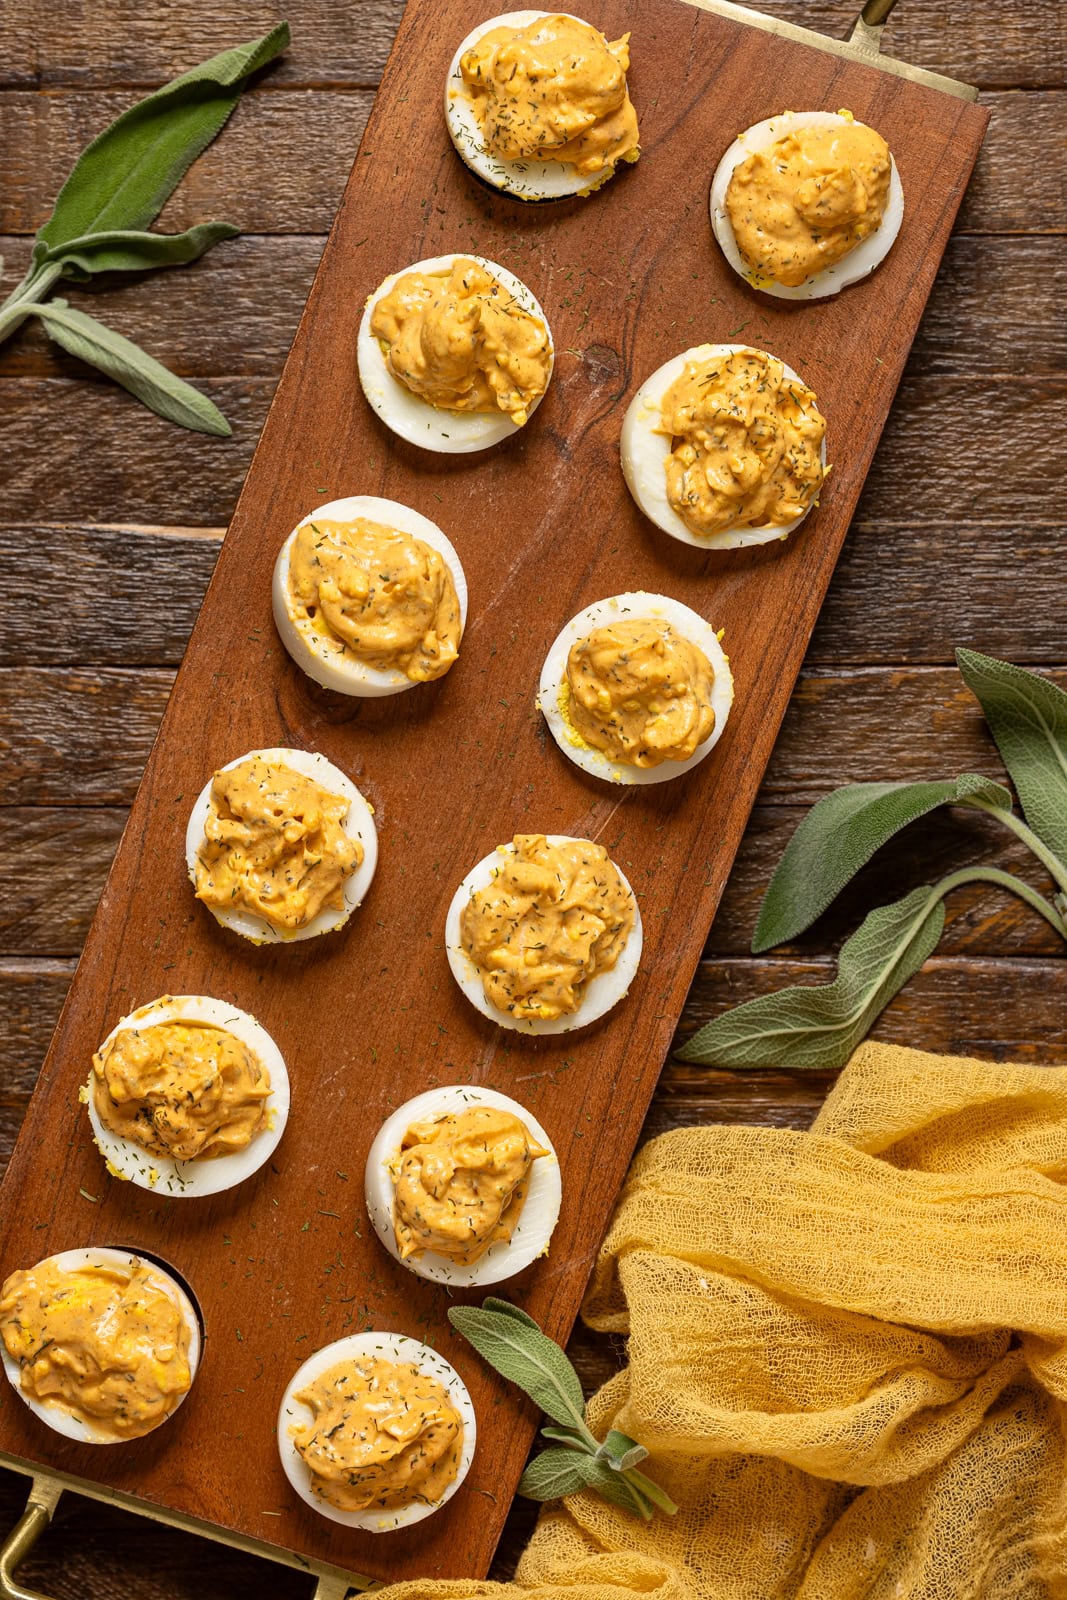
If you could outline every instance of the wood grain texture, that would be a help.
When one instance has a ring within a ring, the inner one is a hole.
[[[925,524],[854,521],[807,654],[807,665],[943,665],[952,662],[955,645],[969,641],[988,652],[1021,663],[1040,664],[1058,659],[1062,638],[1060,615],[1049,599],[1059,591],[1063,567],[1059,530],[1054,522],[1025,526],[943,519]],[[108,665],[113,667],[178,664],[217,557],[222,531],[104,527],[0,526],[0,591],[9,599],[0,640],[0,666]],[[63,581],[42,585],[33,554]],[[937,606],[929,605],[932,578],[936,580]],[[17,701],[11,736],[22,720]],[[33,716],[42,715],[38,697],[32,703]]]
[[[335,89],[253,90],[243,98],[220,139],[198,160],[163,211],[159,227],[177,230],[210,216],[223,216],[247,232],[287,234],[325,233],[330,226],[373,101],[372,91]],[[36,231],[48,214],[59,186],[87,141],[137,98],[129,93],[71,90],[48,93],[2,90],[0,94],[0,143],[15,152],[12,179],[0,200],[0,232],[17,234]]]
[[[658,0],[608,10],[601,23],[616,32],[633,18],[652,46],[634,78],[655,163],[642,163],[596,202],[605,221],[594,230],[580,201],[539,215],[474,190],[438,124],[385,112],[399,86],[419,104],[434,104],[450,40],[480,14],[471,0],[441,10],[417,0],[409,8],[355,171],[117,857],[3,1190],[4,1254],[42,1253],[68,1230],[71,1184],[97,1195],[81,1237],[117,1236],[167,1256],[198,1288],[212,1351],[187,1404],[165,1431],[120,1457],[41,1441],[20,1407],[0,1412],[0,1442],[245,1533],[377,1575],[484,1572],[530,1437],[530,1414],[449,1337],[442,1295],[395,1269],[359,1232],[341,1175],[388,1105],[442,1074],[517,1085],[555,1133],[568,1196],[550,1262],[535,1265],[519,1292],[552,1332],[567,1332],[750,806],[985,125],[980,109]],[[650,539],[612,463],[625,393],[670,350],[707,335],[691,308],[693,272],[715,273],[722,316],[798,365],[836,421],[835,471],[803,541],[717,563]],[[89,1050],[152,976],[152,986],[240,996],[279,1038],[304,1089],[276,1171],[191,1213],[104,1181],[74,1094]],[[462,671],[405,704],[348,706],[309,690],[275,644],[266,599],[275,546],[312,499],[307,474],[360,461],[362,486],[416,503],[432,486],[445,527],[456,530],[475,596]],[[910,221],[876,283],[802,318],[762,304],[724,267],[677,203],[692,181],[691,147],[708,145],[723,115],[749,123],[800,90],[839,99],[886,132],[907,180]],[[373,284],[399,263],[451,247],[505,254],[543,293],[562,358],[536,427],[487,460],[424,461],[380,436],[345,369],[322,354],[352,340],[356,273]],[[434,1332],[493,1421],[453,1507],[391,1546],[318,1519],[289,1495],[263,1431],[273,1398],[307,1349],[366,1323]],[[547,829],[603,837],[637,887],[646,929],[645,959],[628,1004],[605,1027],[553,1049],[485,1027],[452,987],[432,933],[465,866],[534,817]],[[700,602],[711,568],[740,691],[729,729],[698,786],[604,794],[546,748],[528,697],[546,643],[579,603],[638,583]],[[318,747],[355,775],[375,804],[384,850],[372,897],[349,936],[320,949],[235,950],[191,901],[177,842],[189,800],[213,765],[264,742]],[[23,672],[62,697],[65,724],[77,725],[79,805],[121,793],[130,756],[101,741],[96,711],[109,698],[125,727],[148,710],[132,694],[167,687],[163,669],[8,669],[8,699]],[[445,838],[420,825],[428,773],[443,772],[438,808],[457,818]],[[37,799],[54,799],[54,721],[35,749]],[[351,1126],[308,1114],[339,1083],[349,1088]],[[32,1156],[45,1131],[70,1157],[63,1175],[45,1175]],[[563,532],[581,507],[582,545]],[[373,1007],[373,1036],[351,1023]],[[299,1191],[302,1221],[279,1201]],[[175,449],[166,464],[172,485],[182,479]],[[675,62],[692,63],[680,95]],[[12,379],[14,389],[66,380]]]
[[[0,904],[0,955],[71,956],[81,949],[127,815],[123,808],[29,806],[0,809],[0,824],[9,849],[25,866],[25,891],[18,903]],[[991,864],[1016,873],[1046,894],[1051,890],[1043,870],[1023,844],[993,820],[959,809],[930,816],[904,833],[891,850],[871,864],[797,947],[816,951],[838,942],[871,905],[887,902],[967,864]],[[747,954],[761,899],[775,866],[806,810],[796,805],[767,803],[775,797],[771,793],[754,809],[704,950],[707,957]],[[1055,956],[1063,947],[1049,927],[1018,899],[977,884],[957,892],[949,901],[942,952],[972,955],[1029,954]],[[981,764],[991,776],[1001,777],[994,759]],[[0,1054],[0,1081],[5,1070]]]
[[[1055,150],[1062,133],[1063,111],[1062,78],[1060,92],[1036,93],[1016,90],[982,96],[991,114],[990,135],[959,216],[960,228],[970,231],[1037,233],[1062,232],[1067,224],[1067,184],[1062,163],[1042,159],[1038,152]]]
[[[1048,1064],[1062,1062],[1067,1046],[1067,965],[1060,956],[1010,958],[938,953],[883,1014],[871,1037],[937,1052],[973,1054],[989,1059]],[[798,1127],[809,1126],[833,1080],[833,1074],[768,1070],[734,1073],[668,1059],[641,1133],[641,1141],[673,1128],[715,1122]],[[75,970],[75,961],[0,958],[0,1172],[6,1167],[45,1051]],[[703,960],[697,968],[677,1044],[725,1009],[792,983],[826,983],[833,975],[832,957],[713,957]],[[102,1194],[102,1182],[90,1180],[87,1199],[72,1185],[67,1199],[87,1227]]]
[[[132,797],[175,677],[172,670],[8,668],[0,676],[0,787],[8,804],[73,805],[120,803]]]
[[[160,227],[178,229],[212,216],[225,216],[249,234],[324,234],[329,228],[373,100],[370,91],[327,88],[291,91],[263,87],[245,96],[219,141],[200,158],[162,213]],[[959,227],[969,232],[1042,234],[1067,229],[1067,178],[1056,154],[1067,106],[1062,89],[1045,91],[992,91],[981,98],[991,117],[987,138],[961,211]],[[45,94],[0,89],[0,143],[9,173],[0,200],[0,234],[33,233],[46,218],[58,188],[84,144],[135,97],[101,91],[57,90]],[[732,121],[717,130],[710,148],[725,147],[734,131]],[[709,184],[713,161],[708,156],[705,178]],[[911,6],[912,15],[922,15],[923,6]]]
[[[0,593],[4,595],[5,615],[0,651],[0,666],[57,664],[174,665],[180,660],[218,555],[222,530],[184,534],[180,530],[72,527],[36,525],[0,528]],[[43,562],[63,582],[41,583],[39,562]]]
[[[871,1031],[870,1038],[951,1054],[1046,1064],[1063,1062],[1067,1045],[1067,962],[1028,960],[973,961],[937,955],[929,960]],[[675,1038],[679,1046],[697,1026],[740,1002],[794,983],[825,983],[833,979],[833,963],[759,959],[754,961],[721,960],[702,965],[691,992],[685,1022]],[[1032,1031],[1034,1001],[1053,1003],[1049,1023],[1036,1038]],[[934,1012],[944,1020],[935,1031],[923,1023]]]
[[[105,13],[90,7],[88,0],[75,0],[59,12],[45,0],[7,0],[5,13],[10,35],[0,82],[52,87],[72,83],[109,87],[116,84],[153,85],[202,58],[268,28],[285,15],[292,25],[294,45],[270,74],[270,80],[308,86],[325,81],[373,85],[377,80],[403,6],[396,0],[353,6],[345,0],[289,0],[283,7],[272,0],[216,0],[184,17],[179,28],[167,0],[112,0]],[[994,28],[985,14],[966,0],[945,0],[935,9],[921,4],[902,7],[889,21],[883,47],[887,53],[982,86],[1060,84],[1067,45],[1063,10],[1056,0],[1027,0],[1016,8],[1000,6]],[[750,8],[838,38],[847,35],[861,6],[856,0],[755,0]]]
[[[20,1105],[24,1109],[36,1081],[39,1067],[74,972],[74,961],[37,959],[33,960],[4,959],[0,965],[0,989],[4,1002],[0,1016],[0,1051],[4,1064],[0,1093],[9,1105]],[[4,1152],[5,1162],[10,1153],[9,1146]]]
[[[278,371],[288,351],[321,253],[322,239],[259,236],[237,240],[210,253],[195,269],[125,281],[116,274],[105,288],[64,287],[66,298],[148,349],[174,371],[190,379],[264,376]],[[987,379],[992,375],[1025,372],[1034,377],[1059,375],[1067,364],[1067,327],[1060,310],[1067,297],[1067,263],[1061,237],[995,237],[962,235],[951,239],[907,365],[909,382],[933,375]],[[31,321],[5,354],[5,377],[59,378],[78,368],[47,337],[38,322]],[[29,260],[30,240],[0,237],[0,254],[20,276]]]
[[[235,430],[230,441],[180,433],[102,379],[86,378],[0,380],[0,407],[8,456],[5,498],[7,520],[32,522],[46,503],[56,521],[140,522],[212,527],[231,512],[274,390],[271,379],[205,379],[199,384],[220,406]],[[947,505],[958,505],[961,518],[1012,526],[1056,520],[1047,489],[1062,472],[1061,422],[1067,399],[1067,379],[1060,375],[1037,378],[996,374],[986,378],[949,377],[905,378],[856,513],[860,522],[945,522]],[[560,348],[555,381],[592,407],[605,383],[604,350],[614,352],[608,326],[577,335],[584,307],[564,308],[556,319]],[[351,491],[353,473],[346,457],[325,470],[297,448],[293,464],[306,504]],[[746,322],[736,311],[683,329],[681,337],[717,337]],[[1002,434],[1006,416],[1026,443],[1025,451],[990,450],[986,441]],[[367,475],[381,474],[386,457],[375,437],[363,465]],[[769,334],[766,319],[749,317],[745,336],[756,339]],[[813,369],[810,382],[825,392],[826,374]],[[91,479],[84,473],[87,456],[94,462]]]
[[[241,1600],[256,1593],[268,1600],[310,1600],[313,1585],[306,1575],[278,1566],[268,1566],[261,1560],[191,1534],[177,1534],[133,1513],[107,1508],[75,1495],[65,1495],[56,1518],[30,1559],[19,1570],[19,1581],[55,1600],[225,1600]],[[27,1479],[20,1474],[0,1470],[0,1528],[13,1527],[25,1505]]]
[[[896,778],[911,781],[1000,767],[979,709],[953,668],[901,668],[806,669],[800,677],[762,786],[763,798],[810,804],[840,783]],[[75,668],[10,668],[0,671],[0,790],[10,805],[126,805],[131,800],[174,679],[169,669]],[[530,696],[516,696],[515,736],[540,738],[540,719]],[[180,806],[196,792],[179,786],[170,802]],[[1049,676],[1067,687],[1067,672],[1057,668]],[[340,727],[348,724],[343,713],[336,713]],[[877,727],[878,742],[865,735]]]

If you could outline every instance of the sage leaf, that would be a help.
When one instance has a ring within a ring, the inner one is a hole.
[[[952,780],[910,783],[861,783],[840,788],[817,803],[806,815],[794,833],[773,876],[760,909],[751,946],[755,954],[797,937],[823,913],[845,886],[885,843],[904,827],[941,806],[964,803],[976,796],[995,809],[1011,812],[1011,794],[1000,785],[973,773]]]
[[[46,250],[41,258],[42,263],[60,263],[62,277],[84,282],[96,273],[140,271],[187,264],[198,259],[218,242],[238,236],[240,229],[221,220],[196,225],[179,234],[164,234],[131,230],[116,230],[84,236]]]
[[[50,337],[70,354],[94,366],[126,388],[158,415],[192,430],[227,437],[231,432],[230,425],[209,398],[176,376],[132,342],[60,298],[32,306],[32,312],[41,318]]]
[[[559,1442],[569,1449],[588,1452],[590,1447],[587,1441],[583,1436],[573,1429],[551,1426],[543,1426],[540,1431],[543,1436],[553,1441]]]
[[[616,1471],[623,1471],[635,1467],[649,1456],[649,1451],[637,1441],[618,1430],[611,1429],[596,1454],[607,1461]]]
[[[631,1513],[635,1513],[648,1520],[653,1516],[653,1506],[625,1473],[621,1473],[600,1457],[588,1457],[591,1469],[586,1480],[586,1486],[593,1489],[608,1501]]]
[[[517,1305],[507,1300],[492,1296],[488,1296],[483,1302],[483,1309],[493,1311],[508,1316],[530,1328],[541,1331],[536,1321]]]
[[[482,1307],[454,1307],[449,1310],[449,1321],[498,1372],[521,1388],[552,1420],[585,1434],[584,1400],[579,1379],[565,1352],[523,1313],[519,1319],[508,1312]]]
[[[1027,823],[1063,866],[1067,866],[1067,694],[1052,682],[1017,666],[967,649],[958,649],[955,656],[962,676],[980,703],[996,743],[1014,783]]]
[[[221,131],[238,101],[246,79],[273,59],[290,42],[288,23],[282,22],[262,37],[223,52],[183,74],[124,112],[85,149],[69,175],[37,239],[51,249],[91,233],[144,229],[153,221],[192,163]]]
[[[787,1068],[791,1070],[834,1070],[842,1066],[885,1006],[935,949],[945,923],[942,898],[950,879],[941,884],[917,888],[899,902],[873,910],[840,950],[837,978],[829,986],[791,986],[729,1010],[699,1030],[677,1054],[684,1061],[729,1068]]]
[[[590,1483],[596,1463],[593,1457],[587,1453],[578,1454],[568,1449],[550,1449],[543,1452],[528,1464],[519,1482],[518,1492],[525,1497],[541,1502],[557,1499],[579,1491]]]
[[[584,1421],[584,1402],[578,1377],[562,1349],[544,1334],[532,1317],[510,1302],[489,1297],[481,1308],[455,1307],[449,1310],[449,1321],[497,1371],[524,1390],[559,1427],[543,1426],[542,1434],[562,1447],[545,1451],[527,1466],[519,1485],[519,1493],[539,1501],[553,1500],[588,1486],[622,1508],[648,1519],[656,1505],[671,1515],[678,1509],[664,1490],[636,1470],[636,1462],[649,1455],[643,1445],[614,1429],[600,1445]]]

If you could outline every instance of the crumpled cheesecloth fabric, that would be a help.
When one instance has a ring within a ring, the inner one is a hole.
[[[510,1600],[846,1600],[1048,1600],[1067,1595],[1067,1069],[1001,1065],[867,1044],[846,1067],[810,1132],[715,1126],[674,1131],[651,1142],[636,1158],[598,1262],[583,1313],[592,1327],[629,1336],[629,1366],[590,1400],[588,1420],[599,1437],[614,1425],[651,1449],[643,1468],[666,1487],[681,1511],[646,1524],[585,1491],[544,1511],[512,1584],[412,1582],[388,1590],[389,1600],[484,1596]]]

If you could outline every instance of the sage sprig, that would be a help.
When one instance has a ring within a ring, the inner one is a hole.
[[[1059,886],[1061,906],[1067,883],[1067,767],[1067,694],[1045,679],[1014,665],[962,648],[955,653],[962,676],[980,704],[1019,797],[1021,807],[1032,832],[1028,834],[1013,825],[1038,856]],[[1033,836],[1046,847],[1039,850]]]
[[[637,1468],[649,1453],[646,1448],[620,1431],[612,1430],[599,1442],[586,1424],[583,1394],[578,1376],[564,1351],[523,1310],[509,1302],[489,1296],[481,1307],[455,1307],[449,1310],[449,1321],[493,1368],[524,1391],[557,1426],[544,1426],[540,1432],[557,1447],[545,1450],[529,1463],[519,1483],[519,1493],[537,1501],[554,1500],[588,1487],[624,1510],[648,1520],[656,1508],[672,1516],[679,1508],[659,1485]]]
[[[172,235],[146,232],[191,165],[224,127],[251,75],[272,60],[289,42],[289,25],[283,22],[262,37],[221,53],[187,72],[124,112],[83,151],[57,197],[52,213],[37,233],[27,274],[0,306],[0,342],[31,316],[38,317],[52,341],[112,377],[158,414],[195,431],[224,436],[232,431],[219,410],[206,396],[165,369],[133,343],[61,300],[47,300],[60,278],[85,283],[98,273],[144,271],[187,264],[240,231],[231,224],[214,220]]]
[[[1017,895],[1067,942],[1067,694],[1049,681],[1016,666],[963,649],[956,654],[962,674],[979,701],[1020,800],[1026,821],[1015,815],[1008,789],[974,773],[938,782],[900,784],[868,783],[845,786],[823,799],[803,818],[772,878],[759,913],[751,948],[755,954],[796,937],[815,921],[858,871],[904,827],[943,805],[977,809],[996,818],[1024,842],[1049,873],[1055,887],[1051,901],[1026,882],[996,867],[966,867],[871,913],[840,949],[836,979],[828,985],[788,987],[731,1009],[704,1026],[678,1053],[681,1060],[720,1067],[834,1070],[843,1065],[885,1006],[936,949],[944,926],[944,901],[957,887],[983,881]]]
[[[160,416],[192,430],[217,433],[216,419],[222,420],[212,401],[198,390],[177,377],[132,342],[87,314],[68,305],[66,299],[58,298],[39,305],[38,313],[51,338],[70,354],[96,367],[119,382]]]
[[[755,954],[795,938],[812,924],[856,874],[898,831],[941,806],[970,804],[977,797],[994,810],[1011,812],[1011,795],[1000,785],[972,773],[952,780],[914,783],[859,783],[839,789],[818,803],[803,819],[789,843],[762,904],[751,944]]]

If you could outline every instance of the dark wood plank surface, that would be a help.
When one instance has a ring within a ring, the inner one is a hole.
[[[401,8],[384,0],[364,0],[357,17],[337,0],[306,0],[287,8],[296,41],[287,61],[246,97],[225,136],[197,167],[163,220],[173,226],[221,214],[242,223],[247,236],[187,271],[105,291],[107,318],[213,391],[238,426],[230,443],[190,440],[151,418],[26,331],[0,350],[0,582],[0,794],[21,873],[0,909],[0,1141],[10,1149],[179,657],[306,293]],[[878,864],[798,948],[753,960],[746,944],[767,875],[806,802],[845,778],[933,775],[968,766],[998,774],[996,755],[948,663],[959,641],[1063,674],[1062,415],[1065,369],[1061,250],[1067,210],[1057,137],[1064,123],[1064,10],[1053,0],[1013,0],[993,14],[958,0],[935,8],[904,0],[886,38],[900,56],[980,83],[993,123],[771,766],[686,1008],[682,1033],[736,1000],[795,979],[824,979],[828,952],[874,897],[897,892],[899,869]],[[0,2],[0,229],[8,281],[79,146],[141,88],[275,19],[274,6],[209,0],[191,15],[165,0],[87,13],[7,0]],[[881,1021],[880,1036],[1001,1058],[1064,1059],[1065,973],[1061,952],[1024,908],[991,891],[958,897],[941,950]],[[280,1597],[308,1594],[307,1579],[73,1500],[25,1576],[57,1596],[212,1599],[263,1588]],[[645,1131],[713,1119],[805,1127],[825,1092],[825,1080],[766,1073],[742,1077],[672,1064],[663,1076]],[[906,841],[907,887],[971,859],[1022,867],[1018,852],[976,818],[919,824]],[[841,35],[855,8],[832,0],[758,0],[764,10]],[[589,1387],[609,1372],[620,1352],[579,1332],[571,1345]],[[532,1517],[519,1503],[500,1551],[498,1571],[507,1571]],[[3,1474],[0,1507],[13,1522],[23,1483]]]

